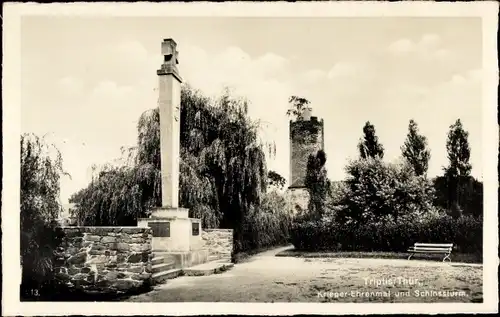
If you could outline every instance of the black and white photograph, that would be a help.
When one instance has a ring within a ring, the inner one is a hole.
[[[163,302],[167,312],[205,314],[387,312],[498,312],[498,189],[497,166],[499,127],[496,119],[498,74],[496,43],[498,2],[434,4],[413,2],[381,5],[359,2],[344,6],[315,3],[149,4],[10,4],[5,6],[3,111],[4,174],[2,208],[4,298],[12,300],[7,313],[15,315],[84,312],[103,315],[106,305],[142,304],[132,309],[112,309],[111,314],[155,313]],[[361,310],[357,304],[380,304]]]

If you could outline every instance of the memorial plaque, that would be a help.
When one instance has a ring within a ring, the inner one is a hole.
[[[170,222],[148,222],[148,226],[152,229],[152,233],[153,237],[170,237]]]
[[[199,233],[200,225],[199,223],[192,223],[192,234],[193,236],[197,236],[201,233]]]

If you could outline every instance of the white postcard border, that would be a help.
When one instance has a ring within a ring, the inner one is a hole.
[[[2,307],[3,315],[68,315],[72,314],[95,315],[144,315],[257,314],[262,315],[309,314],[426,313],[466,313],[495,312],[498,308],[497,270],[498,266],[498,200],[497,161],[499,132],[496,117],[498,74],[496,34],[497,30],[498,2],[449,3],[417,2],[380,3],[370,2],[246,3],[166,3],[160,4],[144,3],[118,3],[36,4],[4,3],[3,31],[3,145],[3,185],[2,196],[3,294]],[[205,16],[236,17],[247,16],[270,17],[392,17],[400,16],[429,17],[481,17],[483,21],[483,103],[484,223],[483,304],[398,304],[394,303],[382,304],[359,303],[355,304],[301,303],[107,303],[72,303],[68,302],[46,303],[23,303],[19,301],[20,262],[19,257],[19,194],[20,147],[19,143],[20,127],[20,18],[27,15],[38,15],[102,17],[161,16],[169,17],[178,16],[200,17]]]

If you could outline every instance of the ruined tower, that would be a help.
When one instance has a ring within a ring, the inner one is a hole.
[[[290,148],[290,181],[289,192],[291,204],[291,213],[296,214],[308,209],[309,196],[304,183],[306,174],[309,155],[315,154],[320,150],[324,150],[324,124],[323,119],[319,120],[316,116],[311,116],[311,110],[305,109],[299,117],[295,121],[290,120],[289,128]]]

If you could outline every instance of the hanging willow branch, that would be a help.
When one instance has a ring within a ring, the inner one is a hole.
[[[182,86],[181,97],[180,205],[190,210],[190,216],[201,218],[204,227],[221,227],[233,228],[240,226],[245,213],[259,205],[266,190],[267,182],[267,171],[264,152],[265,146],[258,138],[259,124],[248,117],[248,103],[245,99],[232,97],[227,89],[219,98],[212,100],[188,86]],[[133,225],[137,218],[148,216],[152,208],[161,205],[161,187],[160,124],[158,107],[142,114],[138,123],[138,136],[137,145],[132,152],[135,156],[134,165],[115,167],[107,166],[99,171],[98,175],[90,184],[72,197],[72,202],[77,203],[76,213],[81,224],[90,225]]]

